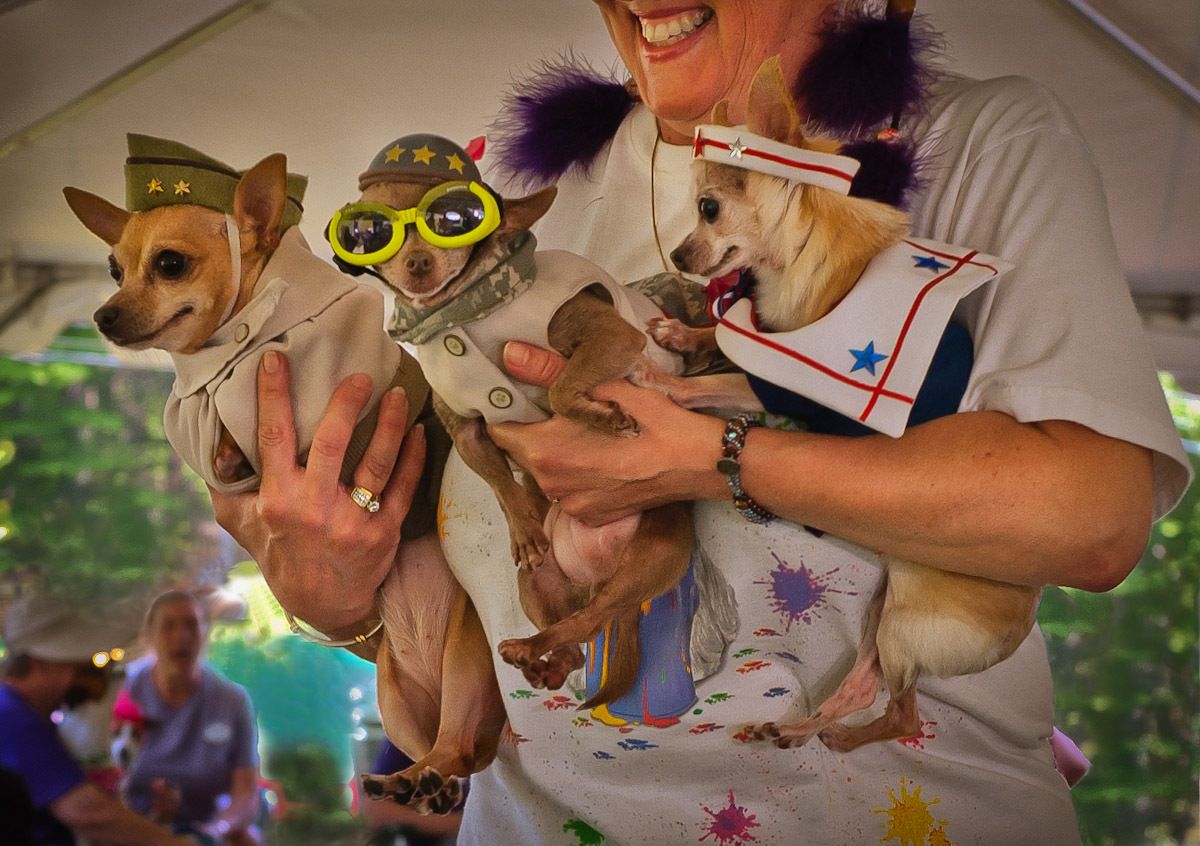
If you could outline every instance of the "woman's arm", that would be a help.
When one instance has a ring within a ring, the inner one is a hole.
[[[273,351],[265,354],[258,375],[259,444],[263,467],[259,491],[228,495],[210,490],[217,520],[252,554],[275,596],[288,611],[335,639],[361,633],[363,622],[374,616],[375,593],[397,556],[401,527],[421,473],[424,457],[424,431],[417,426],[405,437],[407,402],[402,389],[392,389],[383,395],[375,431],[356,473],[356,482],[379,494],[382,509],[373,515],[354,504],[338,479],[343,456],[358,415],[371,396],[371,380],[364,374],[351,375],[338,386],[314,435],[306,468],[297,463],[287,358]]]
[[[1151,457],[1148,449],[1102,436],[1078,424],[1056,421],[1025,425],[997,412],[971,412],[948,416],[911,429],[900,440],[877,436],[854,438],[752,429],[741,457],[743,486],[760,504],[783,517],[888,554],[955,571],[1031,585],[1053,583],[1104,591],[1118,584],[1137,562],[1147,538],[1151,519]],[[715,469],[724,422],[678,408],[661,394],[622,382],[605,385],[597,395],[618,402],[639,421],[642,430],[636,439],[610,439],[562,418],[527,426],[504,424],[491,427],[492,437],[521,464],[531,470],[547,495],[561,498],[564,509],[590,523],[603,523],[669,500],[729,498],[725,477]],[[506,348],[506,366],[516,377],[535,382],[553,378],[553,353],[532,349],[521,363]]]

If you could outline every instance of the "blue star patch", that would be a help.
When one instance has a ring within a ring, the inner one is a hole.
[[[852,373],[858,370],[863,369],[867,370],[872,376],[876,375],[875,365],[889,357],[888,355],[876,353],[874,347],[874,342],[870,341],[864,349],[852,349],[848,351],[855,357],[855,363],[850,372]]]
[[[925,268],[937,271],[943,270],[949,268],[949,265],[941,262],[934,256],[925,256],[913,255],[912,257],[916,262],[914,266],[918,268]]]

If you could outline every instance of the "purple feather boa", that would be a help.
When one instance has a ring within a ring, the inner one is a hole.
[[[910,23],[891,19],[881,19],[858,13],[829,24],[820,46],[806,65],[793,92],[807,113],[810,123],[820,132],[848,138],[853,138],[891,119],[896,114],[909,113],[924,100],[936,75],[930,60],[941,51],[941,37],[930,28],[923,16],[915,16]]]
[[[607,145],[635,103],[624,85],[614,74],[604,75],[569,53],[541,63],[530,76],[515,83],[504,96],[501,113],[490,128],[500,169],[509,182],[530,189],[551,184],[572,171],[587,173],[599,152]]]

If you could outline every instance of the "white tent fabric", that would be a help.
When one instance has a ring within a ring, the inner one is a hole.
[[[153,0],[0,0],[0,351],[33,351],[45,345],[65,320],[86,319],[111,285],[103,268],[105,248],[76,222],[61,198],[61,186],[74,185],[121,202],[125,132],[172,136],[243,168],[270,152],[287,152],[291,169],[311,175],[303,229],[310,242],[319,243],[321,225],[331,211],[355,195],[355,176],[388,140],[411,131],[434,131],[463,142],[485,130],[510,79],[538,60],[569,48],[604,69],[615,65],[616,58],[594,5],[582,0],[447,0],[434,4],[400,0],[198,0],[164,3]],[[1152,337],[1159,364],[1196,392],[1200,387],[1200,106],[1165,82],[1075,8],[1092,8],[1194,88],[1200,84],[1200,4],[1192,0],[922,0],[918,8],[946,33],[951,49],[947,66],[978,77],[1017,72],[1043,82],[1069,104],[1089,139],[1104,178],[1122,262]]]

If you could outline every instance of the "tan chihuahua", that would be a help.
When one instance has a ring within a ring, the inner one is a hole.
[[[494,389],[485,381],[480,397],[466,396],[476,372],[494,373],[495,380],[505,379],[497,365],[503,340],[528,338],[558,351],[569,360],[531,419],[540,419],[548,409],[614,435],[634,435],[638,424],[614,404],[593,399],[591,391],[605,381],[622,378],[646,365],[647,338],[643,331],[618,312],[613,301],[622,296],[605,274],[579,257],[554,251],[534,253],[529,227],[549,209],[556,192],[552,187],[523,198],[496,200],[503,210],[497,228],[479,242],[462,246],[436,246],[410,228],[396,252],[376,267],[408,313],[433,316],[468,299],[481,302],[480,289],[498,280],[507,288],[513,278],[535,273],[513,270],[520,263],[536,264],[536,280],[496,316],[495,344],[482,352],[483,318],[459,315],[435,334],[412,328],[398,337],[418,343],[418,356],[433,387],[435,407],[466,464],[490,485],[508,522],[523,609],[540,632],[532,637],[502,641],[497,648],[505,661],[519,668],[533,687],[560,688],[570,671],[583,665],[580,644],[598,636],[610,622],[609,672],[599,691],[582,708],[610,702],[631,689],[639,661],[638,628],[642,604],[676,585],[687,569],[693,536],[688,504],[666,505],[604,527],[588,528],[549,502],[528,473],[516,478],[508,458],[487,435],[485,414],[528,402],[515,385]],[[389,170],[386,163],[360,177],[361,199],[345,210],[428,208],[430,192],[454,177],[448,173],[423,175],[420,164]],[[540,326],[530,326],[531,318],[511,320],[512,315],[550,298],[549,288],[573,272],[581,282],[547,307]],[[394,149],[409,149],[424,141],[448,159],[458,147],[436,136],[406,136]],[[341,236],[331,225],[331,240],[355,238],[360,229],[347,225]]]
[[[919,730],[915,682],[923,674],[945,677],[981,671],[1011,656],[1033,626],[1039,590],[888,558],[884,584],[869,605],[867,622],[855,665],[835,693],[799,724],[746,726],[745,733],[757,739],[773,739],[781,748],[804,744],[815,733],[832,750],[848,751],[866,743],[915,735]],[[693,164],[699,225],[671,255],[679,269],[715,278],[741,267],[752,269],[756,281],[755,306],[762,328],[775,332],[797,329],[825,316],[854,287],[870,259],[905,236],[908,216],[891,206],[717,162],[705,161]],[[753,79],[748,106],[748,131],[792,146],[825,152],[837,152],[837,142],[806,138],[777,60],[769,60]],[[761,411],[762,406],[742,374],[651,380],[684,406]],[[674,349],[687,350],[714,344],[711,330],[691,330],[668,320],[652,327],[657,339]],[[841,719],[874,704],[881,674],[891,697],[883,716],[865,725],[848,728]],[[713,113],[713,124],[729,125],[722,105]]]
[[[382,300],[377,293],[353,283],[310,252],[297,228],[299,202],[289,195],[285,156],[272,154],[242,174],[176,142],[131,135],[130,146],[149,146],[159,154],[129,158],[130,198],[151,190],[150,199],[130,213],[78,188],[63,189],[68,203],[83,224],[113,248],[108,264],[119,289],[94,315],[100,330],[116,344],[135,349],[154,347],[173,353],[178,377],[168,410],[177,405],[180,428],[185,433],[201,425],[179,399],[187,370],[207,361],[214,380],[196,395],[217,397],[216,412],[254,410],[256,370],[265,349],[278,348],[289,354],[295,374],[293,403],[301,457],[306,455],[311,435],[334,387],[352,371],[378,369],[346,350],[357,345],[385,368],[376,374],[375,404],[402,362],[399,350],[383,330]],[[446,813],[462,798],[462,778],[485,767],[492,759],[506,718],[481,625],[469,599],[450,573],[434,534],[402,543],[398,561],[379,594],[385,636],[376,656],[380,710],[388,736],[416,762],[394,780],[393,797],[424,812]],[[220,421],[219,446],[183,446],[181,453],[208,483],[257,486],[253,417],[248,431],[236,436]],[[411,359],[406,374],[412,425],[428,394]],[[187,165],[190,178],[145,178],[139,167],[169,168]],[[154,206],[153,190],[173,188],[182,200]],[[228,362],[212,362],[230,335],[238,353]],[[274,322],[285,313],[293,316],[280,335]],[[316,394],[311,404],[300,397],[303,393]],[[174,434],[176,449],[187,435]]]

